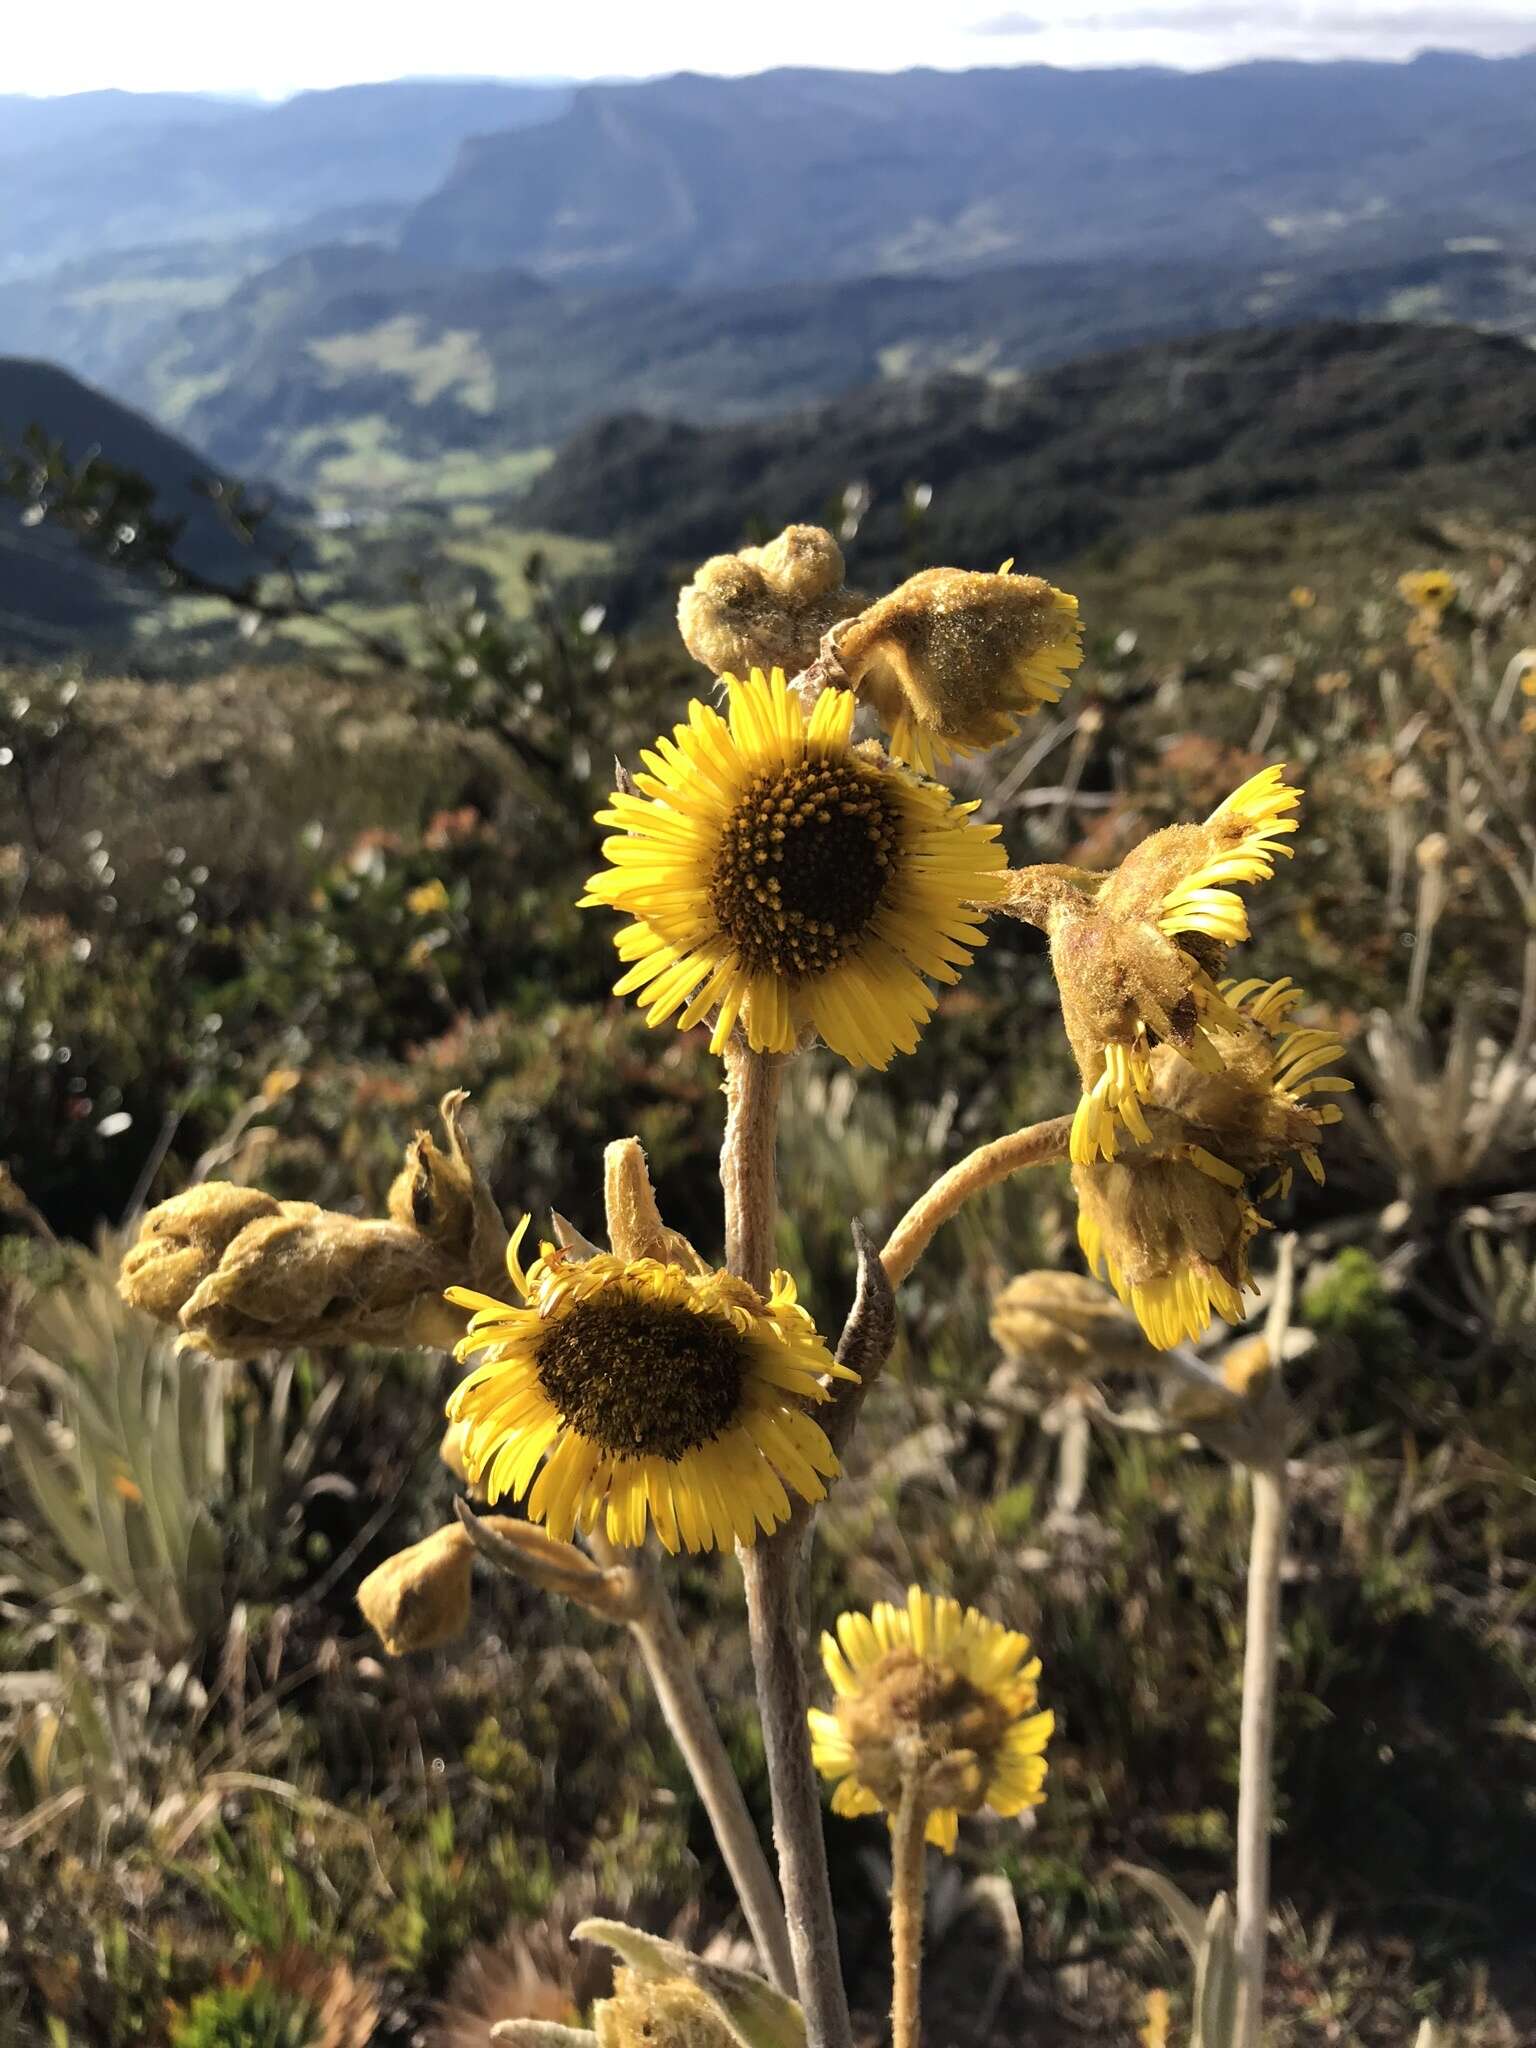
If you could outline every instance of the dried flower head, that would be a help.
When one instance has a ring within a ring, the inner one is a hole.
[[[1271,878],[1276,857],[1292,853],[1284,839],[1298,828],[1293,812],[1301,792],[1286,783],[1282,766],[1271,766],[1249,779],[1199,825],[1176,825],[1147,837],[1106,877],[1060,868],[1025,869],[1010,877],[1010,909],[1047,931],[1067,1034],[1079,1066],[1084,1091],[1074,1119],[1070,1153],[1076,1164],[1114,1158],[1122,1127],[1141,1143],[1148,1136],[1142,1105],[1150,1094],[1152,1049],[1164,1045],[1197,1070],[1215,1072],[1222,1062],[1211,1031],[1234,1020],[1216,985],[1229,948],[1250,935],[1245,907],[1233,886]]]
[[[778,671],[729,684],[729,721],[696,700],[685,723],[645,754],[637,794],[619,793],[597,818],[618,830],[602,847],[608,866],[589,880],[584,905],[609,905],[632,916],[615,941],[629,967],[615,992],[636,995],[653,1025],[676,1013],[683,1029],[715,1012],[712,1048],[721,1051],[738,1023],[753,1050],[789,1052],[809,1028],[850,1063],[884,1068],[896,1051],[911,1051],[936,1001],[924,977],[951,983],[984,939],[981,908],[1002,894],[1005,857],[994,826],[980,825],[941,788],[893,768],[877,750],[855,750],[850,743],[855,703],[847,691],[825,690],[808,718]]]
[[[892,755],[929,774],[953,757],[984,750],[1014,736],[1021,720],[1058,701],[1083,656],[1076,599],[1037,577],[1012,575],[1006,565],[998,575],[937,567],[914,576],[840,630],[835,641],[839,664],[859,695],[872,704],[886,730]]]
[[[1132,1371],[1149,1360],[1146,1343],[1138,1324],[1100,1283],[1082,1274],[1056,1270],[1038,1270],[1017,1275],[994,1298],[990,1323],[992,1337],[1008,1360],[1025,1371],[1030,1380],[1053,1388],[1116,1371]]]
[[[802,524],[787,527],[771,542],[707,560],[679,596],[678,625],[688,652],[715,676],[779,667],[794,675],[813,663],[825,633],[839,620],[857,612],[864,598],[844,588],[845,564],[838,542],[824,528]]]
[[[1422,570],[1407,572],[1398,578],[1397,591],[1404,601],[1419,611],[1439,615],[1449,607],[1457,595],[1457,585],[1454,576],[1447,570]]]
[[[357,1591],[358,1606],[391,1657],[443,1646],[463,1635],[469,1620],[473,1546],[467,1533],[456,1521],[389,1559],[365,1578]]]
[[[1054,1727],[1054,1715],[1036,1710],[1039,1660],[1030,1656],[1030,1640],[951,1600],[910,1587],[905,1606],[879,1602],[869,1614],[845,1612],[822,1642],[823,1663],[838,1700],[833,1712],[809,1711],[813,1761],[824,1777],[837,1780],[832,1811],[844,1816],[896,1811],[905,1781],[916,1776],[930,1809],[926,1837],[949,1854],[956,1845],[959,1816],[988,1807],[1007,1817],[1043,1802],[1046,1745]]]
[[[650,1518],[668,1551],[749,1543],[789,1517],[790,1494],[817,1501],[839,1468],[826,1436],[801,1405],[830,1399],[822,1379],[857,1377],[832,1359],[785,1272],[775,1272],[769,1299],[724,1272],[698,1274],[652,1258],[626,1259],[603,1252],[581,1260],[549,1243],[526,1272],[517,1254],[527,1218],[508,1248],[508,1270],[525,1307],[457,1288],[451,1299],[476,1312],[456,1356],[485,1355],[448,1402],[449,1417],[466,1424],[463,1459],[490,1499],[528,1497],[527,1514],[561,1539],[604,1521],[611,1542],[642,1544]]]
[[[1138,1115],[1155,1112],[1155,1142],[1129,1147],[1113,1160],[1079,1161],[1072,1174],[1079,1201],[1078,1237],[1091,1268],[1101,1270],[1159,1350],[1202,1335],[1213,1313],[1240,1322],[1250,1243],[1264,1224],[1259,1203],[1288,1190],[1294,1156],[1321,1182],[1320,1133],[1342,1113],[1327,1097],[1352,1085],[1329,1070],[1342,1056],[1342,1044],[1331,1030],[1292,1027],[1290,1016],[1304,1000],[1303,992],[1287,981],[1222,985],[1219,994],[1225,1021],[1211,1027],[1213,1061],[1209,1069],[1196,1068],[1166,1045],[1151,1051]]]
[[[447,1151],[423,1130],[412,1141],[389,1195],[390,1220],[365,1220],[300,1202],[279,1202],[257,1190],[209,1182],[152,1209],[122,1264],[118,1284],[126,1301],[181,1329],[183,1342],[231,1359],[305,1345],[450,1345],[463,1333],[463,1322],[443,1301],[449,1284],[495,1274],[505,1245],[505,1230],[488,1188],[470,1158],[459,1123],[464,1094],[456,1090],[442,1101]]]

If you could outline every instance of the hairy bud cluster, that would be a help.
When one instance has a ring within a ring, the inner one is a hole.
[[[1099,1378],[1113,1372],[1132,1372],[1151,1363],[1148,1345],[1136,1322],[1101,1284],[1085,1275],[1059,1270],[1039,1270],[1018,1275],[995,1296],[990,1323],[991,1334],[1011,1367],[1042,1388],[1059,1390],[1075,1381]]]
[[[261,1191],[217,1182],[194,1187],[151,1210],[121,1266],[118,1285],[125,1301],[180,1329],[183,1342],[223,1357],[248,1358],[270,1349],[351,1344],[450,1346],[463,1334],[465,1316],[442,1299],[448,1285],[490,1281],[500,1270],[507,1234],[488,1188],[470,1157],[459,1122],[465,1094],[454,1090],[441,1104],[447,1150],[423,1130],[414,1137],[388,1196],[389,1220],[360,1219],[302,1202],[281,1202]]]
[[[678,626],[689,653],[715,676],[781,668],[792,677],[814,662],[823,638],[832,625],[858,611],[864,599],[844,587],[845,565],[840,548],[830,532],[814,525],[791,525],[770,542],[706,560],[679,596]]]

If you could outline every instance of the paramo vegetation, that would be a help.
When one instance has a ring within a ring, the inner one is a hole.
[[[682,592],[680,651],[617,640],[546,592],[528,625],[460,617],[413,677],[155,683],[5,679],[5,1355],[0,1446],[1,2027],[56,2043],[673,2043],[822,2048],[951,2032],[979,2040],[1511,2048],[1536,2022],[1522,1934],[1532,1904],[1536,1163],[1536,543],[1464,525],[1429,559],[1308,580],[1242,619],[1243,644],[1142,665],[1134,630],[1021,569],[923,568],[882,596],[856,588],[832,533],[803,525],[703,564]]]

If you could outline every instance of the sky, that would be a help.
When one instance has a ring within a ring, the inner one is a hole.
[[[1467,4],[1381,4],[1381,0],[1144,0],[1086,8],[1042,0],[1016,8],[987,0],[771,0],[770,6],[703,0],[439,0],[426,7],[395,0],[269,0],[249,11],[210,6],[207,0],[77,0],[65,9],[8,0],[0,91],[47,94],[102,88],[217,91],[279,97],[295,90],[406,76],[635,77],[683,69],[741,75],[784,63],[889,70],[913,66],[1166,64],[1195,69],[1258,56],[1404,58],[1427,46],[1498,55],[1536,47],[1536,0],[1467,0]]]

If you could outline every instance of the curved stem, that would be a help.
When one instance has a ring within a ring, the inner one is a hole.
[[[704,1805],[756,1944],[777,1987],[792,1995],[796,1981],[782,1903],[753,1822],[699,1680],[696,1665],[669,1597],[650,1560],[635,1556],[634,1567],[640,1576],[645,1604],[628,1624],[669,1728]],[[605,1540],[593,1535],[594,1555],[615,1554]]]
[[[816,1773],[811,1760],[807,1722],[809,1698],[799,1600],[805,1521],[799,1519],[739,1550],[774,1819],[775,1842],[790,1945],[809,2048],[852,2048],[852,2029],[842,1974]],[[772,1265],[776,1203],[775,1162],[777,1116],[784,1059],[754,1053],[734,1039],[726,1050],[727,1118],[721,1162],[728,1267],[761,1291],[766,1290]]]
[[[1030,1126],[978,1148],[940,1177],[910,1208],[890,1236],[882,1253],[882,1262],[893,1287],[907,1277],[940,1227],[954,1216],[966,1201],[1015,1173],[1031,1167],[1061,1163],[1067,1159],[1072,1118],[1064,1116]]]
[[[928,1808],[918,1772],[905,1775],[900,1801],[892,1823],[891,1931],[893,1984],[892,2005],[892,2048],[919,2048],[921,2023],[921,1978],[926,1886],[926,1831]]]
[[[1240,1742],[1235,1949],[1238,1971],[1237,2020],[1233,2048],[1258,2048],[1261,2034],[1269,1907],[1270,1846],[1273,1812],[1273,1752],[1279,1640],[1280,1587],[1287,1528],[1287,1488],[1284,1464],[1250,1467],[1252,1510]]]

